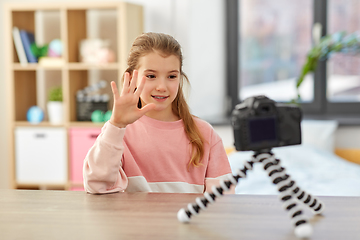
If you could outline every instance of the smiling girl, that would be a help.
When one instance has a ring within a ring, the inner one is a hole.
[[[189,82],[182,69],[183,59],[179,43],[171,36],[159,33],[145,33],[136,38],[132,46],[128,59],[128,67],[121,81],[122,88],[120,95],[115,82],[111,83],[114,99],[113,113],[110,120],[104,124],[101,133],[85,158],[83,172],[85,190],[90,193],[107,193],[123,191],[130,192],[142,191],[154,192],[202,193],[218,184],[221,179],[226,179],[231,172],[228,160],[221,139],[207,122],[191,115],[183,93],[183,84]]]

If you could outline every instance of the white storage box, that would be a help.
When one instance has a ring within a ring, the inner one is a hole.
[[[65,128],[27,127],[17,127],[15,130],[15,152],[16,162],[15,166],[16,170],[16,180],[18,184],[66,184],[67,182],[67,133]]]

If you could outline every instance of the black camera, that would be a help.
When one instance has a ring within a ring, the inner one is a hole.
[[[268,150],[274,147],[278,147],[301,144],[301,125],[302,113],[299,107],[294,104],[278,103],[262,95],[259,96],[249,97],[242,102],[236,105],[231,117],[231,123],[234,131],[235,147],[237,151],[255,151]]]

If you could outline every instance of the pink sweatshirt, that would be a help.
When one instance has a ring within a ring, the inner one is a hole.
[[[204,149],[204,156],[199,167],[190,166],[188,170],[188,165],[191,155],[191,145],[185,133],[182,120],[171,122],[163,122],[145,116],[124,128],[119,128],[108,122],[103,126],[101,133],[85,158],[83,172],[85,190],[90,193],[107,193],[123,191],[130,192],[167,192],[190,193],[202,193],[213,185],[218,185],[220,179],[226,179],[231,170],[225,150],[221,139],[207,122],[197,118],[194,119],[205,140]]]

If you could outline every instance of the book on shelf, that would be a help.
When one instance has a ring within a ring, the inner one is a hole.
[[[37,57],[33,54],[31,50],[31,45],[36,42],[35,41],[34,34],[25,30],[20,30],[20,36],[22,43],[23,44],[26,56],[29,63],[37,63],[38,61]]]
[[[24,47],[21,40],[20,33],[19,29],[17,27],[13,27],[13,29],[12,31],[14,43],[18,58],[21,65],[25,65],[28,63],[24,48]]]

